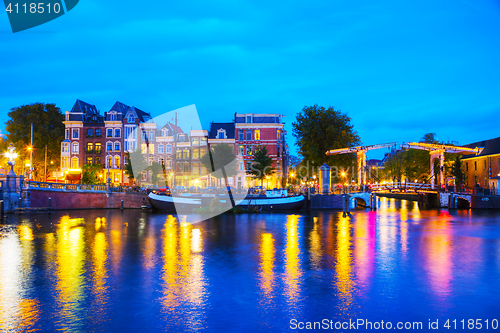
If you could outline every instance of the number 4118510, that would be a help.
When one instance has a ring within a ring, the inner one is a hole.
[[[41,14],[45,12],[50,14],[52,12],[58,14],[61,10],[61,5],[57,2],[52,4],[50,3],[46,4],[42,3],[28,3],[30,4],[25,3],[21,5],[17,3],[13,4],[10,2],[6,8],[6,10],[9,14],[14,13],[14,14],[21,13]]]
[[[460,330],[469,329],[475,329],[479,330],[484,329],[490,329],[490,328],[495,330],[499,328],[499,323],[497,319],[494,319],[490,321],[488,319],[484,320],[480,319],[469,319],[467,320],[463,319],[459,321],[455,320],[450,320],[448,319],[445,323],[443,327],[450,329],[462,329]]]

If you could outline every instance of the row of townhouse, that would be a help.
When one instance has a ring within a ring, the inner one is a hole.
[[[101,115],[95,106],[77,99],[72,109],[65,114],[65,138],[61,145],[61,172],[66,175],[66,180],[77,180],[81,178],[82,170],[85,164],[101,164],[104,170],[100,176],[104,179],[110,178],[113,185],[121,185],[130,183],[124,170],[127,162],[126,153],[140,149],[146,161],[150,165],[154,162],[164,165],[165,173],[159,175],[160,181],[166,181],[169,185],[186,186],[222,186],[220,180],[211,177],[200,161],[210,147],[222,143],[232,146],[238,161],[238,175],[229,178],[229,185],[240,188],[258,184],[245,173],[250,169],[254,153],[258,146],[266,145],[273,160],[273,166],[276,170],[276,174],[265,181],[269,187],[280,187],[286,177],[286,148],[283,116],[278,114],[236,114],[232,123],[211,123],[209,130],[195,130],[185,131],[171,121],[161,124],[156,124],[150,114],[135,107],[116,102],[110,110]],[[151,172],[147,171],[136,177],[143,183],[151,182]]]

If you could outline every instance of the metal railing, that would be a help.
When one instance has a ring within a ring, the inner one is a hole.
[[[394,182],[395,183],[375,184],[370,186],[372,191],[428,191],[433,190],[431,184],[420,183],[416,183]]]
[[[23,190],[38,189],[58,191],[68,191],[91,192],[106,192],[106,185],[98,185],[76,184],[67,184],[55,183],[43,182],[27,181],[23,181]],[[111,188],[111,191],[116,192],[121,192],[116,190],[116,188]]]

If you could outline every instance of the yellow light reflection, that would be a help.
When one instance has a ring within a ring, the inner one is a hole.
[[[30,241],[34,239],[33,233],[31,228],[29,226],[25,225],[20,225],[19,227],[18,225],[18,230],[19,236],[21,240],[28,240]]]
[[[107,285],[106,287],[107,273],[106,265],[107,259],[107,243],[106,236],[103,232],[99,232],[95,234],[93,247],[92,251],[93,259],[93,267],[94,273],[93,280],[94,284],[92,292],[95,296],[96,304],[98,306],[104,305],[107,301]]]
[[[352,303],[352,292],[354,283],[352,279],[352,257],[351,250],[350,219],[341,217],[339,220],[337,226],[337,240],[336,263],[335,267],[337,275],[337,288],[340,294],[340,310],[347,314]]]
[[[409,225],[407,221],[408,221],[408,201],[406,200],[401,200],[400,218],[401,220],[400,226],[401,242],[401,247],[403,255],[406,255],[408,250],[408,229]]]
[[[196,323],[200,322],[201,311],[195,311],[189,314],[184,314],[177,310],[182,303],[188,302],[194,306],[198,306],[202,305],[205,298],[205,285],[203,269],[204,264],[202,255],[203,247],[202,233],[200,229],[193,229],[191,224],[184,222],[179,223],[175,217],[169,215],[166,219],[162,233],[163,239],[163,263],[162,280],[163,296],[161,300],[162,304],[163,310],[168,315],[172,322],[186,321]]]
[[[274,283],[274,270],[275,252],[274,239],[272,234],[268,233],[261,234],[260,254],[261,258],[260,267],[261,272],[260,273],[260,285],[266,297],[266,301],[269,301],[273,291]]]
[[[77,311],[81,309],[81,303],[84,297],[84,292],[83,288],[85,268],[85,255],[84,230],[82,226],[83,219],[70,219],[69,216],[63,216],[60,221],[57,232],[56,251],[56,282],[57,298],[59,309],[60,322],[64,330],[71,328],[71,325],[75,324],[75,317],[78,317]]]
[[[375,229],[376,219],[376,212],[370,212],[366,214],[361,214],[357,216],[354,225],[355,244],[354,249],[354,257],[356,276],[358,282],[359,280],[359,286],[367,289],[372,279],[374,256],[375,249],[374,248]]]
[[[323,255],[321,237],[320,230],[318,226],[318,217],[313,217],[314,226],[309,235],[310,251],[311,262],[313,269],[317,269],[317,270],[321,268],[321,262]]]
[[[33,328],[40,317],[40,303],[36,300],[24,298],[25,291],[22,284],[22,280],[32,274],[31,270],[34,251],[32,241],[32,234],[28,232],[28,238],[26,235],[27,230],[31,231],[30,227],[24,226],[27,228],[18,228],[18,234],[1,235],[0,240],[0,329],[4,332],[18,332],[33,331]]]
[[[298,221],[299,215],[287,215],[286,232],[285,264],[285,281],[287,298],[289,303],[294,303],[298,301],[299,293],[299,280],[301,276],[299,257],[300,251],[298,244]]]

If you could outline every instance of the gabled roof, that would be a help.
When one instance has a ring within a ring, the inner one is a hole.
[[[98,114],[97,108],[95,106],[77,99],[73,107],[70,112],[74,113],[78,113],[93,114]]]
[[[130,108],[129,106],[122,103],[118,101],[117,101],[110,110],[111,111],[121,112],[121,113],[125,114],[128,109]]]
[[[231,122],[232,123],[211,123],[208,138],[211,139],[216,139],[217,137],[218,130],[223,129],[226,131],[226,135],[228,139],[234,139],[235,137],[235,124]]]
[[[484,148],[479,155],[472,154],[470,155],[466,155],[463,157],[464,159],[469,158],[486,156],[491,155],[500,154],[500,137],[497,137],[497,138],[481,141],[469,144],[464,146],[465,147],[473,148],[480,147],[484,147]]]

